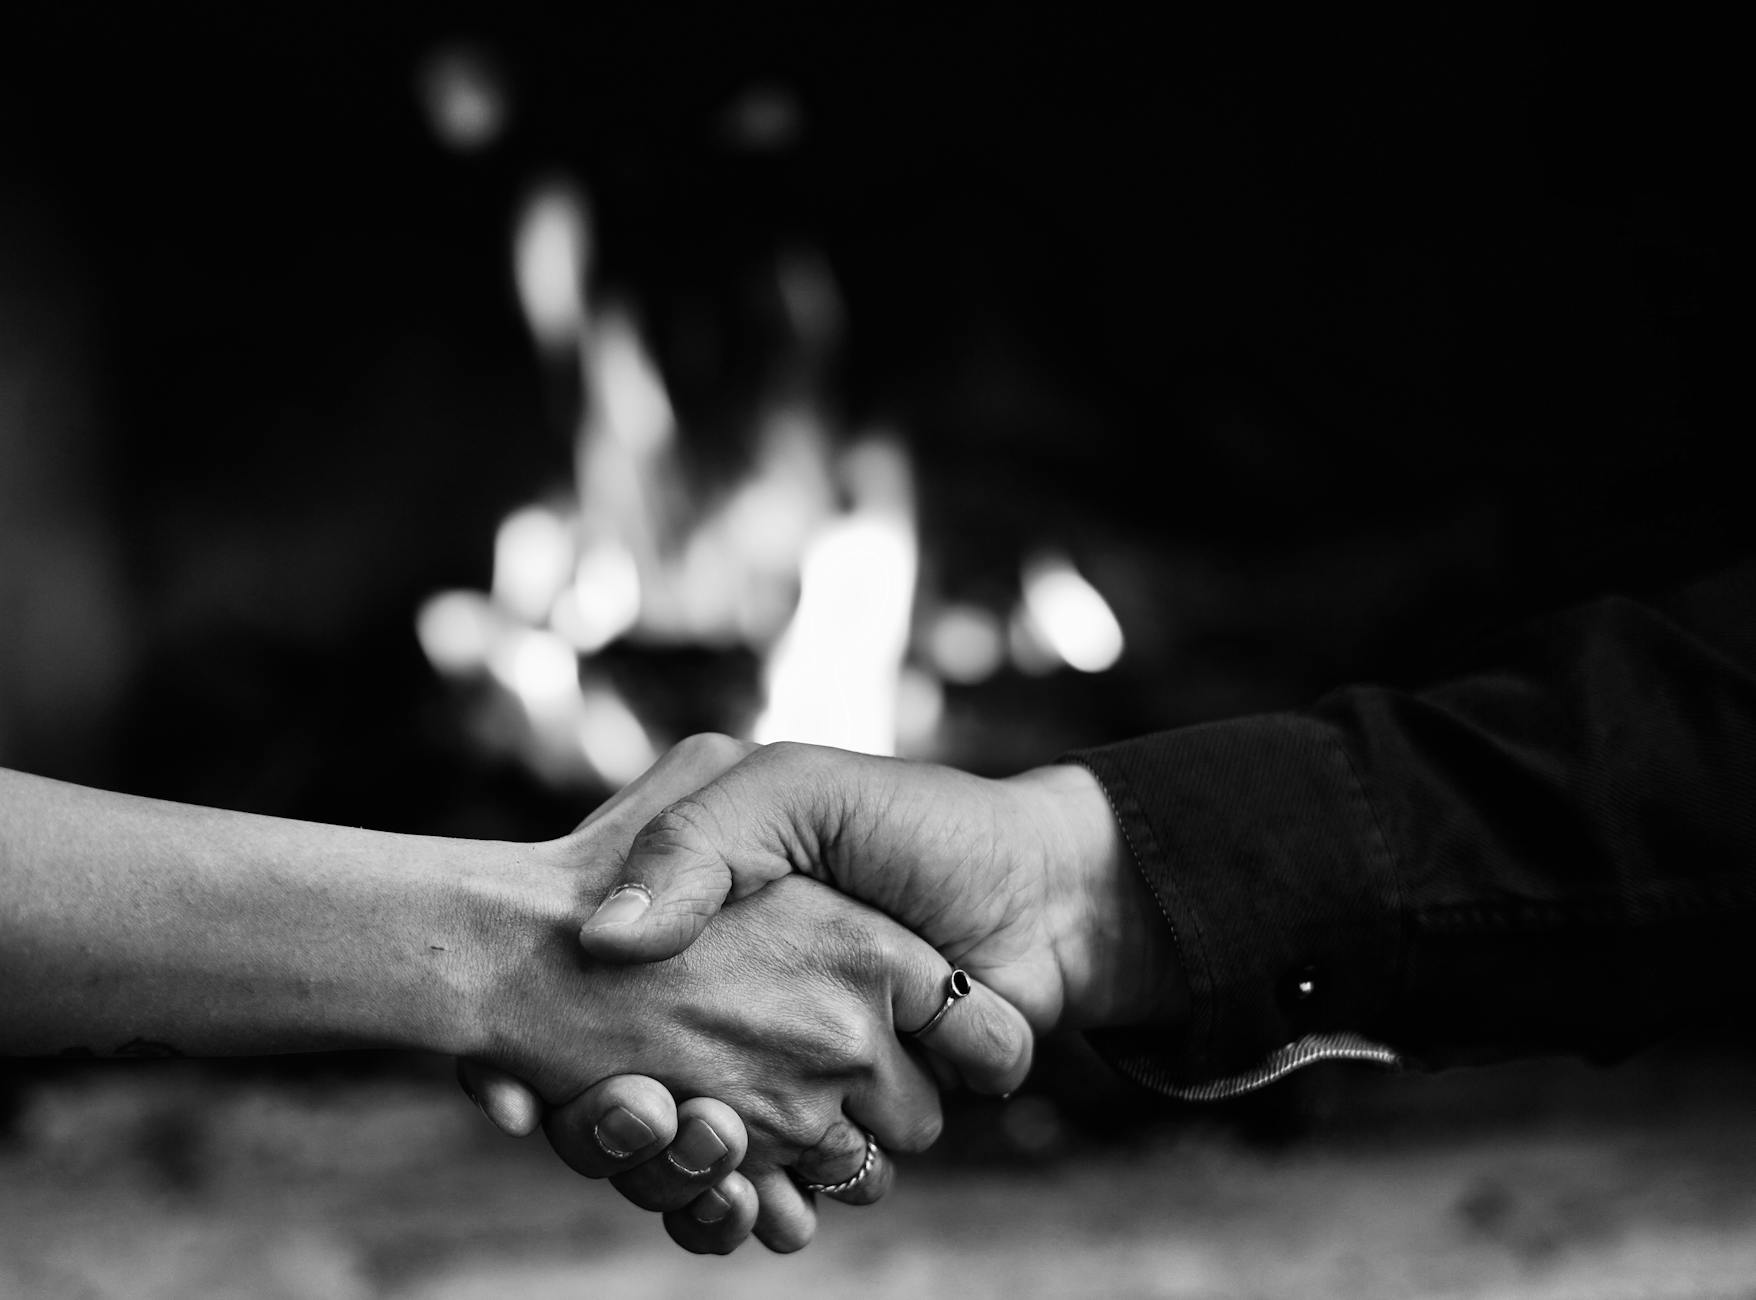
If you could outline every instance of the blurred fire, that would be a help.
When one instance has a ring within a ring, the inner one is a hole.
[[[589,206],[577,186],[558,181],[538,188],[523,203],[513,238],[514,280],[534,346],[559,380],[583,394],[577,421],[572,490],[511,512],[497,532],[490,592],[446,591],[426,601],[416,621],[420,643],[436,671],[487,692],[494,721],[480,732],[553,784],[623,783],[640,773],[675,736],[655,735],[611,681],[598,656],[612,645],[748,650],[760,661],[757,706],[736,717],[730,700],[720,726],[763,742],[788,738],[883,754],[931,752],[946,683],[976,685],[1006,666],[1037,673],[1062,664],[1091,673],[1109,668],[1122,653],[1122,631],[1102,598],[1063,555],[1045,552],[1024,564],[1017,604],[1009,613],[937,600],[920,588],[913,466],[900,438],[889,432],[846,437],[826,417],[810,375],[777,391],[755,414],[749,465],[733,481],[699,487],[664,380],[629,311],[593,295]],[[797,254],[778,263],[776,287],[806,371],[836,350],[842,317],[840,295],[821,257]]]

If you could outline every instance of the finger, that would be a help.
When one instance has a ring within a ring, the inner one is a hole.
[[[735,888],[740,896],[791,872],[791,859],[776,846],[790,841],[790,813],[781,806],[789,792],[764,790],[748,799],[738,783],[728,787],[723,777],[675,801],[647,822],[634,837],[626,860],[597,910],[582,926],[579,943],[593,956],[606,961],[658,961],[675,955],[691,945]]]
[[[550,1111],[544,1126],[553,1148],[572,1169],[590,1178],[608,1178],[657,1158],[676,1137],[680,1111],[667,1088],[656,1081],[636,1074],[603,1079],[572,1100]]]
[[[950,1000],[952,972],[936,954],[923,968],[919,963],[895,990],[893,1003],[899,1034],[907,1044],[934,1054],[955,1068],[965,1083],[976,1092],[997,1095],[1013,1091],[1024,1081],[1033,1059],[1034,1040],[1028,1023],[1017,1009],[980,982],[963,976],[969,994]]]
[[[509,1136],[524,1137],[535,1131],[542,1120],[544,1106],[537,1094],[521,1081],[491,1066],[460,1059],[457,1063],[457,1078],[464,1092],[482,1111],[494,1125]]]
[[[801,1249],[811,1241],[816,1229],[817,1215],[808,1195],[802,1191],[786,1171],[776,1168],[746,1171],[758,1197],[759,1207],[753,1230],[759,1241],[776,1253],[790,1253]]]
[[[718,733],[699,733],[676,743],[642,774],[601,804],[575,828],[575,833],[619,820],[627,820],[629,837],[659,809],[709,783],[759,747],[754,744]]]
[[[759,1212],[758,1194],[750,1181],[740,1173],[732,1172],[715,1187],[706,1190],[684,1209],[667,1212],[664,1216],[665,1230],[677,1244],[695,1254],[729,1254],[749,1239]]]
[[[810,1186],[806,1189],[854,1206],[875,1203],[887,1193],[894,1180],[894,1166],[879,1141],[858,1124],[844,1118],[837,1121],[817,1145],[802,1153],[792,1166],[794,1176]]]
[[[657,961],[687,949],[728,898],[743,898],[795,870],[821,876],[826,869],[827,848],[847,822],[850,799],[873,796],[877,767],[890,761],[817,746],[782,743],[758,748],[718,777],[667,807],[639,830],[618,878],[597,911],[582,927],[580,941],[588,952],[606,961]]]
[[[834,1183],[849,1177],[864,1154],[864,1138],[868,1132],[885,1152],[919,1153],[931,1147],[944,1129],[940,1090],[924,1062],[924,1054],[912,1052],[898,1038],[888,1035],[882,1040],[868,1080],[848,1095],[843,1105],[852,1135],[830,1130],[821,1144],[827,1156],[843,1156],[844,1171],[833,1176],[811,1176],[810,1182]],[[794,1169],[803,1173],[797,1160]]]
[[[749,1142],[742,1122],[731,1108],[714,1099],[698,1098],[679,1104],[677,1134],[660,1158],[651,1158],[612,1178],[612,1184],[625,1198],[644,1209],[665,1212],[681,1210],[743,1163]]]

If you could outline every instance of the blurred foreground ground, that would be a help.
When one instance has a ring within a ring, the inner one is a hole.
[[[443,1061],[321,1080],[179,1062],[94,1069],[23,1088],[0,1165],[0,1295],[26,1297],[392,1297],[731,1296],[1023,1297],[1076,1295],[1194,1297],[1524,1297],[1598,1299],[1756,1297],[1756,1114],[1744,1106],[1756,1069],[1740,1061],[1705,1069],[1647,1062],[1609,1073],[1562,1065],[1371,1081],[1349,1076],[1302,1139],[1267,1150],[1200,1122],[1158,1129],[1135,1144],[1072,1141],[1039,1162],[993,1164],[951,1152],[911,1163],[888,1201],[865,1211],[828,1206],[816,1242],[799,1256],[777,1257],[752,1244],[729,1259],[696,1259],[671,1246],[655,1220],[562,1168],[539,1139],[520,1144],[494,1135],[458,1095]]]

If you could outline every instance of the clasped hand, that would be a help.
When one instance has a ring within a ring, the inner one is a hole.
[[[1166,985],[1162,930],[1094,778],[1076,766],[1047,767],[996,782],[945,768],[798,745],[751,746],[718,735],[686,740],[550,851],[580,874],[578,946],[564,915],[533,931],[519,959],[498,972],[487,1049],[459,1068],[464,1085],[502,1129],[522,1135],[541,1123],[558,1154],[583,1175],[608,1178],[635,1204],[663,1212],[670,1235],[691,1251],[725,1253],[753,1234],[777,1251],[801,1248],[816,1228],[812,1199],[801,1185],[858,1182],[835,1197],[861,1205],[881,1198],[892,1180],[888,1153],[921,1151],[938,1136],[941,1118],[935,1079],[998,1095],[1019,1086],[1030,1066],[1031,1030],[1153,1021],[1174,1015],[1178,992]],[[953,962],[975,977],[974,991],[918,1041],[911,1035],[940,1009]],[[609,877],[586,866],[608,857],[621,863]]]

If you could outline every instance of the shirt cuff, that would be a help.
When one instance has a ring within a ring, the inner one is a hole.
[[[1095,774],[1111,802],[1129,847],[1173,931],[1191,999],[1191,1014],[1180,1031],[1106,1030],[1091,1034],[1093,1045],[1125,1074],[1170,1093],[1212,1095],[1217,1080],[1262,1078],[1264,1063],[1287,1056],[1332,1060],[1339,1052],[1301,1054],[1298,1046],[1370,1033],[1398,1003],[1404,979],[1401,916],[1393,861],[1363,787],[1334,727],[1306,715],[1277,713],[1187,728],[1068,755]],[[1363,1058],[1394,1065],[1394,1054],[1387,1052]]]

